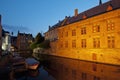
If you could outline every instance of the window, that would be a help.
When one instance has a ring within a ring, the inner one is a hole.
[[[76,40],[72,40],[72,48],[76,48]]]
[[[114,36],[108,36],[108,48],[114,48],[115,46],[115,40]]]
[[[94,63],[92,64],[93,70],[93,71],[97,71],[97,67],[96,63]]]
[[[86,39],[82,39],[81,42],[81,46],[82,48],[86,48]]]
[[[68,48],[68,41],[65,41],[65,48]]]
[[[72,36],[76,36],[76,30],[74,30],[76,29],[72,30]]]
[[[115,26],[114,22],[113,22],[109,20],[107,22],[107,31],[109,31],[114,30]]]
[[[83,80],[87,80],[87,74],[86,73],[82,73],[82,77],[81,75],[82,79]]]
[[[61,37],[63,37],[63,32],[61,32]]]
[[[95,76],[94,75],[94,79],[92,80],[100,80],[100,78]]]
[[[100,32],[100,25],[94,25],[93,28],[93,33]]]
[[[77,76],[76,70],[72,70],[72,76],[74,79],[75,80],[76,80],[76,74]]]
[[[69,72],[69,68],[67,67],[63,68],[65,69],[65,73],[68,74]]]
[[[86,34],[86,27],[82,27],[81,29],[81,33],[82,35]]]
[[[92,59],[95,60],[97,60],[97,54],[95,53],[92,54]]]
[[[111,4],[108,6],[106,11],[110,11],[114,9],[113,8]]]
[[[100,48],[100,38],[93,38],[93,47],[96,48]]]
[[[68,32],[65,32],[65,36],[68,37]]]
[[[63,48],[63,42],[60,42],[60,48]]]

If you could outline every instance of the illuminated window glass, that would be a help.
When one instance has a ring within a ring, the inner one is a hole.
[[[76,29],[72,30],[72,36],[76,36],[76,30],[74,30]]]
[[[81,42],[81,46],[82,48],[86,48],[86,39],[82,39]]]
[[[114,36],[109,36],[107,37],[108,41],[108,48],[115,48],[115,40]]]
[[[93,47],[96,48],[100,48],[100,38],[93,38]]]
[[[76,48],[76,40],[72,40],[72,48]]]
[[[82,35],[86,34],[86,27],[82,27],[81,29],[81,33]]]
[[[114,22],[113,22],[109,20],[107,22],[107,31],[110,31],[115,29],[115,25]]]
[[[100,32],[100,25],[94,25],[93,28],[93,33]]]

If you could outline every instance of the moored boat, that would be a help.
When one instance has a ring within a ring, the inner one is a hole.
[[[38,62],[40,61],[38,61],[33,58],[28,58],[24,61],[26,61],[27,67],[29,69],[36,70],[38,67],[40,63]]]
[[[13,58],[12,63],[12,67],[14,72],[20,72],[28,70],[27,69],[26,63],[24,58],[23,57],[19,57],[17,56]]]

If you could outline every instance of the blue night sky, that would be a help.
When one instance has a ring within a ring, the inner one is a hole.
[[[15,36],[19,29],[20,32],[30,33],[34,35],[32,36],[36,36],[38,32],[42,32],[43,33],[47,31],[49,25],[52,26],[58,22],[59,20],[63,20],[65,17],[66,16],[73,16],[74,14],[74,9],[76,9],[77,8],[79,13],[89,9],[98,5],[99,5],[99,0],[0,0],[0,13],[2,16],[2,21],[3,29],[7,30],[11,32],[13,31]],[[102,0],[103,3],[110,0]]]

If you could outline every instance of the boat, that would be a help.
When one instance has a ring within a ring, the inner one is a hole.
[[[28,70],[28,75],[31,77],[35,77],[39,75],[39,69],[35,69],[37,70]]]
[[[26,71],[27,70],[27,66],[24,58],[19,56],[15,56],[17,57],[13,57],[12,64],[12,70],[15,72],[19,72]]]
[[[28,58],[24,61],[26,61],[27,67],[29,69],[36,70],[38,67],[40,63],[40,62],[33,58]]]

